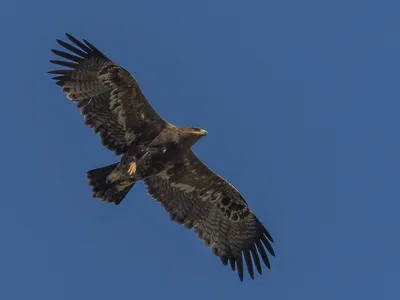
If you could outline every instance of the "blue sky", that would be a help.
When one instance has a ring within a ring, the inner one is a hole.
[[[242,299],[250,297],[261,299],[398,299],[399,258],[400,246],[398,213],[399,209],[400,149],[399,134],[400,26],[398,1],[236,1],[75,1],[39,1],[5,1],[0,12],[2,105],[0,123],[2,129],[0,225],[1,230],[0,265],[1,299],[26,299],[33,296],[42,299],[153,299],[179,297],[194,299]],[[177,125],[199,126],[208,130],[209,135],[195,146],[195,151],[210,167],[233,183],[242,193],[252,209],[273,234],[277,256],[271,260],[272,269],[252,281],[247,277],[242,284],[233,272],[221,264],[193,233],[169,221],[168,214],[146,194],[143,184],[136,186],[119,208],[93,199],[85,177],[87,170],[116,162],[118,157],[100,146],[99,137],[84,125],[78,110],[65,97],[46,72],[52,68],[48,60],[54,58],[49,49],[57,46],[55,38],[64,38],[64,31],[89,40],[110,57],[134,74],[151,103],[164,118]]]

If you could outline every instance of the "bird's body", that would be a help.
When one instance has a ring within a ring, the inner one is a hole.
[[[106,202],[112,202],[118,205],[123,199],[135,183],[139,180],[145,180],[149,177],[159,175],[162,171],[166,171],[175,166],[178,162],[183,160],[188,156],[192,145],[203,136],[206,135],[206,131],[198,128],[183,128],[171,125],[167,125],[154,139],[149,145],[140,145],[132,144],[122,156],[120,161],[113,169],[109,169],[110,173],[105,177],[103,173],[99,178],[95,175],[99,169],[88,171],[89,183],[94,187],[92,196],[100,198]]]
[[[254,278],[253,263],[261,275],[260,255],[266,267],[270,267],[265,249],[273,256],[272,238],[268,231],[251,211],[240,193],[227,181],[213,172],[196,157],[191,148],[199,140],[208,133],[204,129],[193,127],[179,127],[164,121],[153,109],[141,91],[137,82],[129,72],[114,63],[89,42],[81,42],[67,33],[68,38],[75,46],[58,40],[59,44],[76,55],[56,50],[51,50],[56,54],[68,60],[66,61],[54,60],[50,62],[71,68],[48,72],[59,75],[54,78],[68,97],[76,103],[85,119],[85,123],[101,136],[103,145],[118,155],[122,154],[120,162],[88,172],[89,183],[93,188],[93,197],[119,205],[137,181],[142,180],[147,186],[149,194],[167,210],[172,220],[194,230],[215,255],[219,256],[224,265],[230,264],[233,270],[237,268],[240,279],[243,280],[243,256],[250,276]]]

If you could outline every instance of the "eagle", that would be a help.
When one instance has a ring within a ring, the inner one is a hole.
[[[67,33],[68,42],[57,39],[58,44],[69,52],[50,49],[59,59],[49,61],[57,66],[67,67],[47,72],[55,75],[54,79],[68,98],[76,104],[84,118],[84,123],[100,135],[102,145],[120,157],[120,162],[88,171],[87,175],[94,197],[108,203],[119,205],[136,183],[142,180],[147,187],[148,194],[164,207],[172,220],[188,229],[193,229],[198,236],[227,267],[228,263],[233,271],[237,270],[239,280],[243,281],[244,261],[250,278],[254,279],[254,266],[259,274],[262,275],[262,261],[266,267],[270,268],[268,254],[275,256],[272,236],[251,210],[239,191],[230,183],[207,167],[193,152],[192,146],[206,135],[207,131],[201,128],[176,126],[164,120],[152,107],[141,90],[135,78],[127,70],[115,63],[93,45],[85,39],[81,41]]]

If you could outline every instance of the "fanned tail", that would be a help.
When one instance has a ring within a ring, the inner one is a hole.
[[[111,173],[118,165],[117,163],[111,165],[100,168],[94,169],[87,172],[87,176],[89,181],[89,185],[93,187],[93,197],[98,198],[105,202],[113,203],[118,206],[131,189],[136,182],[137,181],[132,180],[126,181],[128,180],[122,181],[118,180],[111,183],[107,182],[107,178]]]

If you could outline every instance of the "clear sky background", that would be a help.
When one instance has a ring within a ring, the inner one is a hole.
[[[154,1],[8,1],[2,2],[0,13],[1,53],[1,125],[0,276],[0,299],[13,299],[243,299],[399,299],[400,258],[399,192],[400,34],[400,1],[310,1],[227,1]],[[233,183],[242,193],[252,209],[275,237],[276,258],[271,259],[272,269],[251,281],[247,274],[243,283],[206,248],[194,233],[172,223],[164,209],[146,194],[143,184],[138,184],[118,208],[92,199],[85,171],[115,162],[118,158],[100,145],[99,137],[84,125],[78,110],[61,92],[46,72],[54,67],[47,61],[54,58],[49,48],[57,47],[56,38],[64,39],[64,31],[89,40],[111,58],[134,74],[151,103],[165,119],[178,125],[199,126],[208,130],[209,135],[195,146],[195,151],[210,167]]]

